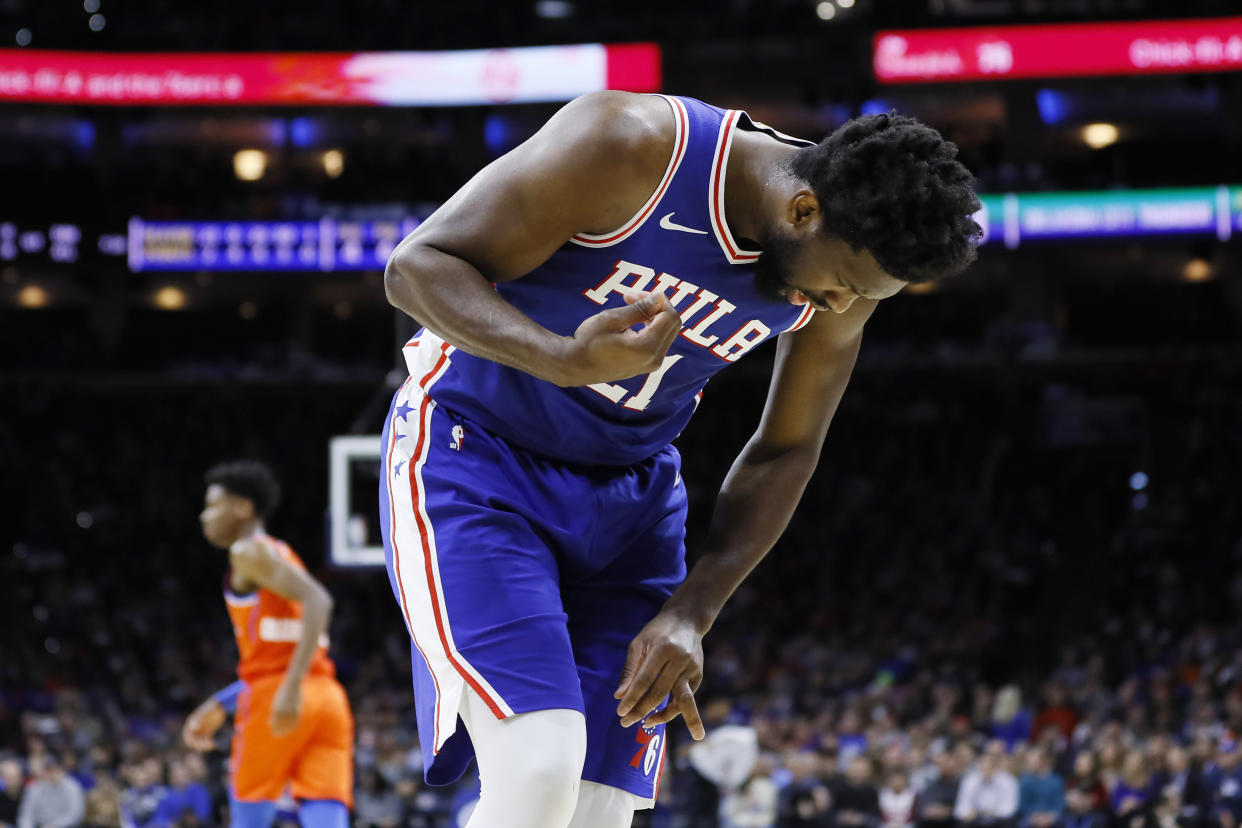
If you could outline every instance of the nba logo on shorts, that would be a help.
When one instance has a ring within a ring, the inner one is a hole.
[[[456,451],[460,451],[464,437],[464,428],[460,425],[454,425],[451,432],[453,440],[449,447]]]

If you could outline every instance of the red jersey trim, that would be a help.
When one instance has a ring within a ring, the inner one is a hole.
[[[794,332],[806,326],[810,321],[814,315],[815,309],[812,305],[807,304],[801,313],[792,325],[784,331],[785,333]]]
[[[728,261],[732,264],[749,264],[758,260],[760,252],[743,250],[736,242],[727,224],[725,217],[725,183],[727,163],[737,121],[742,114],[740,110],[729,110],[721,123],[709,184],[709,202],[711,221],[714,233]]]
[[[676,131],[675,145],[661,182],[646,203],[625,225],[610,233],[599,235],[580,233],[572,237],[570,241],[581,246],[592,247],[608,247],[624,241],[640,228],[655,210],[671,183],[686,153],[688,145],[688,116],[684,104],[676,98],[661,95],[671,106],[674,114]]]

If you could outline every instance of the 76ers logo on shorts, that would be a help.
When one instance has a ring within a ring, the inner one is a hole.
[[[449,445],[449,447],[456,451],[460,451],[461,449],[464,438],[464,428],[460,425],[454,425],[451,431],[452,441]]]
[[[648,728],[640,725],[636,733],[636,742],[641,746],[630,762],[630,767],[641,768],[644,775],[650,775],[657,763],[661,741],[661,736],[655,732],[654,728]]]

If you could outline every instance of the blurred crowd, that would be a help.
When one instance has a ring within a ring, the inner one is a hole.
[[[674,724],[657,809],[639,815],[636,826],[996,826],[1018,828],[1234,828],[1242,807],[1238,738],[1242,733],[1242,631],[1235,622],[1241,602],[1242,510],[1232,482],[1242,456],[1238,363],[1168,359],[1136,365],[1038,367],[892,369],[882,360],[861,367],[832,428],[819,472],[785,538],[739,591],[706,640],[706,677],[697,697],[711,728],[706,742],[694,743]],[[378,427],[384,401],[371,382],[66,383],[28,378],[0,389],[13,406],[0,424],[0,466],[23,471],[0,480],[0,825],[205,826],[226,824],[227,732],[210,754],[194,754],[179,743],[183,717],[208,694],[232,681],[236,652],[219,592],[225,561],[197,535],[202,472],[219,459],[251,455],[280,469],[287,492],[270,528],[298,549],[336,597],[332,652],[357,717],[356,826],[458,825],[475,795],[472,779],[447,789],[424,786],[411,702],[408,641],[382,572],[329,568],[323,557],[328,435]],[[748,435],[762,404],[765,366],[758,360],[711,383],[699,416],[679,442],[692,501],[689,549],[701,538],[717,482]]]

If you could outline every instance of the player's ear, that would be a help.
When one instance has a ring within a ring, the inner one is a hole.
[[[241,520],[246,521],[252,520],[256,515],[253,501],[247,498],[237,496],[234,500],[233,508],[237,517]]]
[[[819,215],[819,207],[818,200],[813,191],[803,187],[797,191],[788,203],[787,220],[796,227],[802,228]]]

